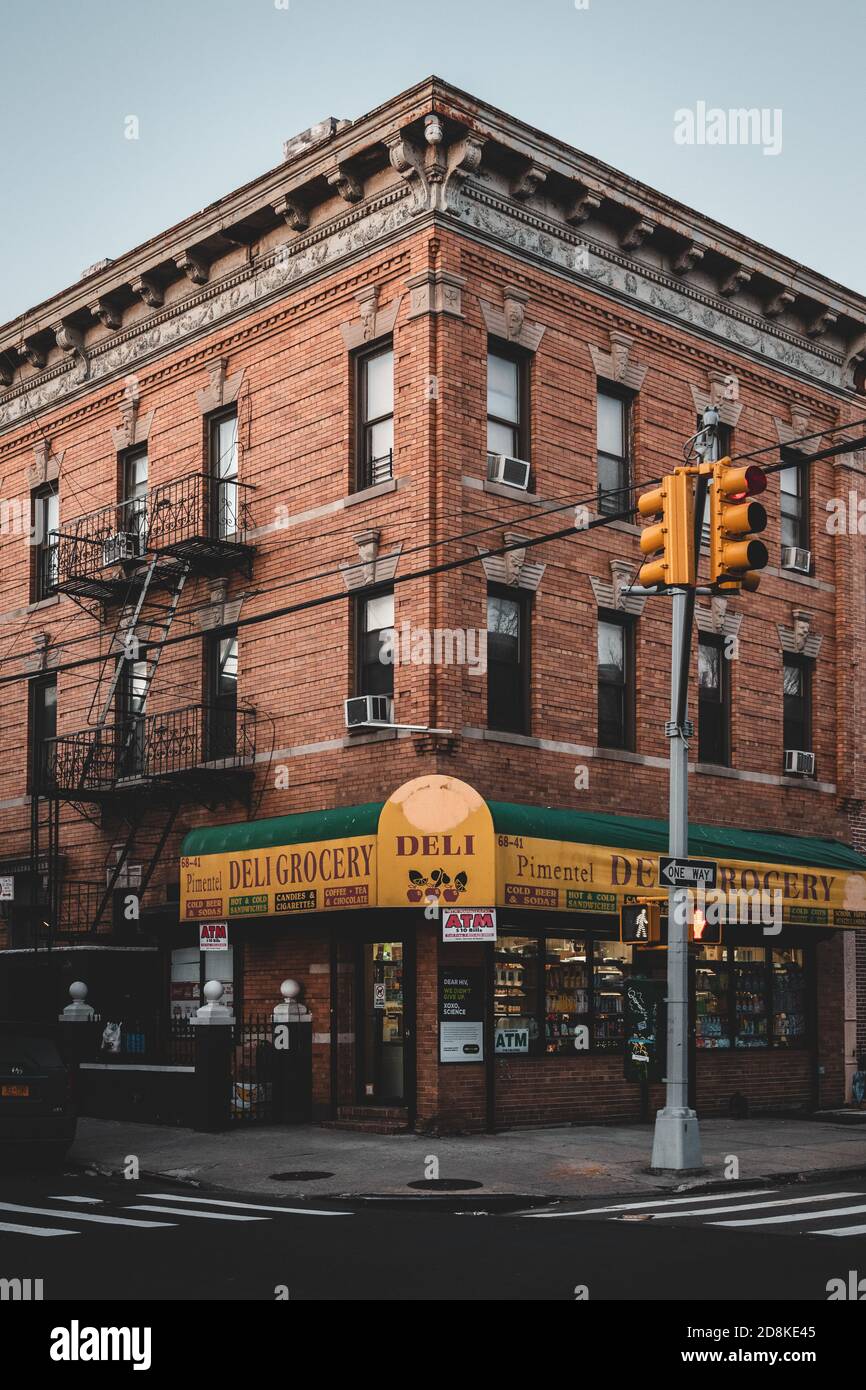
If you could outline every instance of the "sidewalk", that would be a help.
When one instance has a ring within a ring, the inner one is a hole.
[[[649,1174],[653,1125],[565,1127],[446,1138],[409,1134],[385,1136],[307,1126],[238,1129],[213,1135],[172,1127],[82,1118],[70,1162],[119,1174],[132,1154],[136,1156],[142,1173],[272,1196],[417,1196],[419,1190],[407,1185],[429,1176],[428,1157],[436,1157],[440,1179],[460,1179],[482,1184],[471,1193],[568,1198],[699,1185],[726,1180],[728,1155],[739,1159],[739,1180],[748,1182],[862,1168],[866,1175],[866,1125],[793,1119],[711,1120],[701,1121],[705,1173],[686,1180]],[[328,1174],[310,1181],[272,1176],[301,1170]]]

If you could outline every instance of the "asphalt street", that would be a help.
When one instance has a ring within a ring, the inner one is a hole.
[[[0,1174],[0,1279],[41,1279],[44,1300],[340,1300],[363,1301],[448,1300],[694,1300],[769,1303],[796,1300],[826,1302],[828,1281],[866,1270],[866,1180],[747,1188],[704,1194],[638,1194],[514,1210],[486,1208],[482,1198],[461,1213],[425,1206],[426,1198],[373,1205],[281,1198],[277,1183],[273,1197],[178,1186],[149,1179],[126,1181],[69,1172]]]

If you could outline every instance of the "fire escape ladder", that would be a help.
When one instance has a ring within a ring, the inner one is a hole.
[[[113,895],[119,880],[127,866],[145,815],[145,807],[131,817],[126,838],[107,879],[106,887],[98,904],[91,927],[92,931],[96,932],[113,899]],[[146,854],[140,883],[135,889],[141,902],[170,835],[179,812],[179,805],[176,803],[166,809],[165,817],[159,827],[156,839]]]
[[[190,569],[190,563],[184,560],[176,568],[167,603],[159,607],[159,617],[151,626],[145,649],[146,654],[143,661],[143,678],[135,693],[143,712],[157,670],[161,654],[170,632]],[[119,766],[118,771],[120,776],[138,736],[141,717],[130,720],[128,729],[124,732],[122,745],[118,749]],[[106,722],[118,685],[123,661],[118,661],[111,684],[109,696],[101,716],[100,727]],[[128,652],[130,635],[134,633],[142,609],[140,604],[128,629],[123,651]]]

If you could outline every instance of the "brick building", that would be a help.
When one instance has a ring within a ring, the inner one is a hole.
[[[802,456],[857,433],[865,402],[866,300],[434,78],[354,122],[328,120],[287,144],[279,166],[146,244],[88,270],[79,282],[0,329],[0,470],[4,491],[0,573],[1,876],[8,885],[0,931],[0,1011],[56,1013],[71,979],[84,978],[102,1016],[129,1020],[194,1010],[205,975],[221,977],[236,1012],[271,1009],[284,977],[297,978],[313,1017],[313,1101],[317,1116],[453,1127],[638,1116],[641,1089],[623,1075],[624,997],[630,977],[664,978],[665,952],[619,942],[619,902],[655,888],[656,856],[665,850],[670,605],[626,592],[639,562],[638,527],[623,519],[586,531],[580,518],[627,511],[637,487],[677,464],[707,405],[719,406],[718,450],[786,464],[768,480],[770,563],[757,594],[698,601],[693,676],[692,850],[718,860],[728,887],[780,892],[785,922],[770,935],[754,922],[726,930],[723,945],[695,947],[691,969],[697,1107],[704,1113],[841,1104],[865,1041],[862,856],[866,778],[862,660],[866,566],[856,507],[866,455],[852,452],[804,466]],[[462,897],[472,908],[498,908],[496,943],[442,940],[446,915]],[[200,957],[198,923],[227,920],[230,951]]]

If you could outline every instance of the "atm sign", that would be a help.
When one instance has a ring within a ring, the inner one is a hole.
[[[209,923],[201,923],[199,928],[200,936],[200,950],[228,950],[228,922],[211,922]]]

